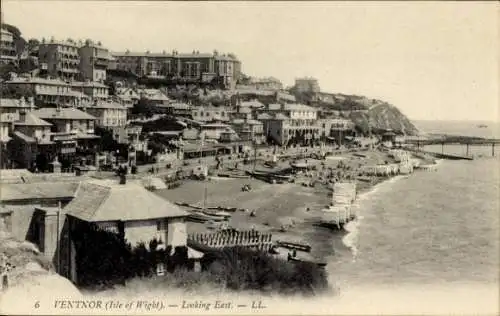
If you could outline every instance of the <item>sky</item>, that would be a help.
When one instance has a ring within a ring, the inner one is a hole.
[[[253,76],[275,76],[286,85],[292,85],[296,77],[312,76],[318,79],[322,91],[363,95],[388,101],[414,120],[477,120],[500,121],[499,100],[499,5],[495,2],[237,2],[143,2],[43,1],[2,0],[2,14],[5,22],[17,26],[25,38],[85,39],[89,38],[101,42],[112,51],[181,51],[220,52],[235,53],[242,62],[243,72]]]

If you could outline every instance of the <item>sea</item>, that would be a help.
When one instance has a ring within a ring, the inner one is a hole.
[[[496,149],[496,157],[492,157],[491,146],[471,146],[470,153],[477,158],[472,161],[440,161],[436,171],[418,171],[409,176],[400,176],[379,184],[370,191],[361,195],[355,204],[359,218],[345,226],[346,232],[340,241],[334,241],[335,255],[330,257],[328,267],[331,280],[338,288],[344,300],[338,306],[346,307],[357,302],[349,311],[364,314],[372,313],[433,314],[498,314],[499,249],[500,175],[500,145]],[[485,122],[427,122],[415,122],[418,127],[425,132],[499,138],[499,123]],[[445,145],[445,153],[464,153],[464,146]],[[439,144],[425,149],[441,152],[442,148]],[[487,128],[478,128],[478,124],[485,124]],[[349,312],[340,308],[340,313]]]

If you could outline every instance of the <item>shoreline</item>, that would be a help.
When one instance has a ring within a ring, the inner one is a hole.
[[[159,195],[173,202],[202,206],[206,202],[207,207],[222,207],[243,209],[245,212],[235,211],[229,219],[228,226],[238,230],[243,230],[255,229],[264,233],[271,233],[274,241],[281,240],[306,243],[312,245],[312,252],[301,254],[305,260],[323,261],[346,249],[350,251],[349,247],[350,243],[332,246],[336,240],[349,240],[349,227],[338,229],[322,227],[318,225],[326,207],[332,204],[332,184],[327,176],[333,166],[333,178],[338,182],[355,180],[357,185],[356,192],[356,198],[352,205],[358,209],[360,201],[373,192],[383,183],[396,181],[401,178],[412,176],[412,174],[400,174],[385,176],[370,175],[362,178],[369,178],[369,181],[356,179],[364,166],[383,161],[391,163],[392,159],[386,153],[376,150],[363,152],[365,156],[361,158],[353,153],[347,153],[341,156],[346,162],[339,166],[330,165],[328,161],[318,169],[309,174],[298,175],[295,181],[278,184],[271,184],[252,178],[231,178],[210,176],[208,181],[187,180],[179,188],[159,190],[155,191]],[[188,233],[208,233],[213,232],[217,225],[209,227],[204,223],[196,223],[188,222]],[[239,189],[245,185],[250,185],[252,189],[248,192]],[[197,192],[206,192],[205,202],[202,193],[198,196]],[[317,182],[314,186],[304,185],[304,184]],[[252,216],[253,211],[256,215]]]

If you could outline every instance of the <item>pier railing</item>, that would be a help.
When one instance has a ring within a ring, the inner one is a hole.
[[[222,231],[215,233],[196,233],[188,235],[188,243],[201,245],[208,248],[217,249],[236,247],[241,247],[250,248],[263,251],[269,251],[273,244],[271,233],[263,233],[252,230],[247,231]]]

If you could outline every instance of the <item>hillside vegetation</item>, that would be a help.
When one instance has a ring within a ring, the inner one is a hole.
[[[408,118],[397,108],[387,103],[383,103],[374,106],[365,111],[358,111],[350,113],[349,117],[355,124],[358,130],[365,134],[369,132],[369,126],[371,126],[372,132],[376,133],[390,129],[399,134],[412,135],[418,135],[418,130]]]

